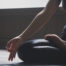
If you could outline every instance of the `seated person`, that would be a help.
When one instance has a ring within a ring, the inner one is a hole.
[[[53,0],[49,0],[47,4],[45,9],[41,10],[35,17],[32,21],[28,26],[22,33],[8,41],[6,47],[6,49],[10,52],[9,59],[10,60],[12,61],[14,57],[15,58],[16,53],[18,49],[20,47],[20,43],[21,44],[26,41],[26,40],[32,36],[37,32],[42,29],[45,25],[45,23],[46,25],[53,16],[56,12],[56,11],[58,8],[61,1],[65,2],[66,3],[65,1],[66,1],[66,0]],[[61,45],[58,46],[62,47],[61,46],[64,48],[65,48],[65,41],[61,39],[57,36],[53,34],[53,35],[48,34],[48,35],[45,36],[46,40],[49,36],[51,38],[55,38],[53,39],[54,41],[57,40],[56,42],[59,42],[57,43]]]

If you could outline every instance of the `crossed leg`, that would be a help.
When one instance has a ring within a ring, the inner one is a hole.
[[[55,34],[48,34],[44,36],[45,39],[50,40],[54,42],[56,42],[54,43],[58,45],[57,46],[61,48],[66,49],[66,41],[62,40],[60,37]]]

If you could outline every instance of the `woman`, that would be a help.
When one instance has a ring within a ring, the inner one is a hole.
[[[15,56],[18,49],[21,44],[33,35],[37,32],[42,29],[43,25],[44,27],[46,23],[47,25],[47,21],[48,23],[49,21],[56,12],[57,8],[58,8],[61,1],[62,0],[49,0],[47,4],[45,9],[44,9],[36,15],[34,19],[32,21],[30,25],[29,23],[29,26],[19,35],[13,38],[7,42],[6,49],[10,52],[9,59],[10,60],[12,61]],[[48,38],[47,34],[45,37],[46,38]],[[57,39],[59,38],[58,36]],[[62,41],[61,44],[62,46]],[[49,36],[50,36],[50,35],[49,34]],[[55,34],[55,36],[56,36],[56,35]],[[63,44],[64,44],[64,43],[63,42]]]

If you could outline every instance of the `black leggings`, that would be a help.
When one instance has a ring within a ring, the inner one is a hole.
[[[66,51],[64,49],[60,48],[57,46],[55,45],[58,45],[50,41],[43,39],[36,39],[27,41],[23,44],[22,44],[18,50],[18,57],[25,62],[29,62],[38,63],[51,64],[59,64],[66,63]],[[65,33],[63,31],[63,35],[61,35],[62,39]]]
[[[56,64],[65,63],[66,59],[65,56],[66,56],[64,52],[66,51],[64,51],[60,48],[55,46],[54,44],[50,43],[47,41],[43,39],[36,39],[34,40],[30,40],[26,42],[21,46],[20,47],[18,51],[18,54],[19,58],[25,62],[39,63],[50,64]]]
[[[65,10],[66,8],[66,0],[63,0],[62,4],[64,8]]]

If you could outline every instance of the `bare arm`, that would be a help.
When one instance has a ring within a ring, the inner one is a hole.
[[[32,36],[34,33],[39,31],[51,18],[55,13],[59,5],[58,6],[57,0],[49,0],[49,1],[45,9],[42,10],[42,11],[38,13],[29,26],[19,35],[22,39],[22,40],[26,40],[27,38]]]
[[[32,35],[40,30],[51,18],[55,13],[57,8],[58,8],[58,4],[57,1],[59,0],[49,0],[49,1],[45,9],[44,9],[39,13],[38,13],[31,23],[21,34],[16,37],[13,38],[7,42],[6,49],[10,52],[9,59],[10,60],[12,61],[15,56],[18,49],[20,45],[21,43],[22,45],[22,41],[23,42],[32,36]]]

